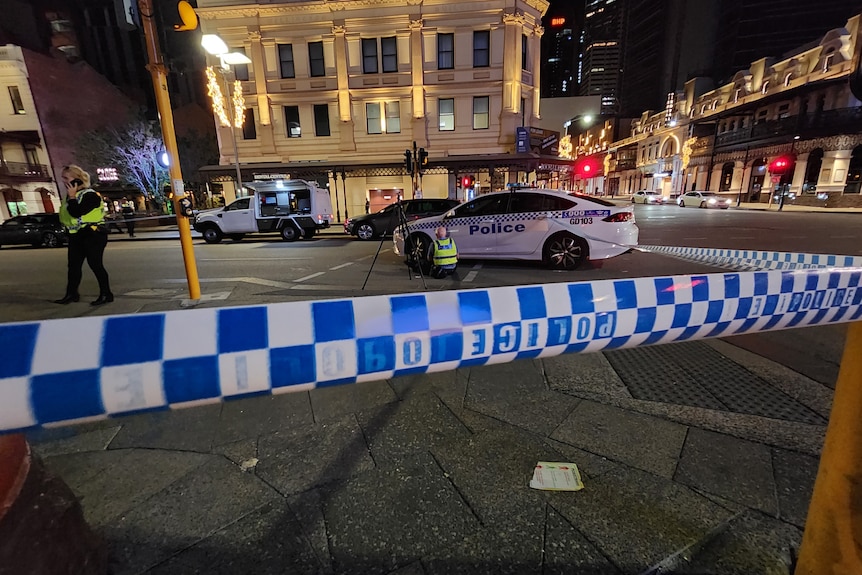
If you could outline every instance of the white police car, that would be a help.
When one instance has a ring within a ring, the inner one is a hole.
[[[395,254],[405,255],[405,241],[411,257],[424,258],[439,226],[445,226],[454,240],[461,258],[541,260],[554,269],[573,270],[586,260],[607,259],[624,253],[637,244],[639,233],[632,206],[621,207],[598,198],[567,194],[562,191],[538,189],[520,189],[487,194],[452,209],[444,214],[415,221],[396,229],[394,234]]]

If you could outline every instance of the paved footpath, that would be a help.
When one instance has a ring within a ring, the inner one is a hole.
[[[844,328],[832,326],[734,338],[531,360],[215,404],[30,433],[33,449],[80,497],[88,521],[107,542],[113,574],[358,573],[398,574],[513,573],[774,575],[786,573],[799,544],[828,415]],[[575,462],[586,486],[578,492],[538,491],[528,485],[538,461]],[[785,357],[795,357],[794,371],[781,365]]]

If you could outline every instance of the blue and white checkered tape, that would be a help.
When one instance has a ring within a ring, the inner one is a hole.
[[[742,270],[783,270],[846,267],[862,267],[862,257],[842,255],[819,254],[730,249],[642,245],[637,250],[659,253],[682,259],[729,269]]]
[[[315,387],[349,383],[574,352],[586,352],[857,320],[862,313],[861,269],[811,269],[622,279],[368,297],[341,300],[281,303],[261,306],[170,311],[161,313],[0,324],[0,432],[161,409],[176,408],[245,396],[306,390]]]

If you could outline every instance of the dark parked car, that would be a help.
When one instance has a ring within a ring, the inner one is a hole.
[[[58,247],[64,245],[68,239],[66,228],[61,225],[58,214],[39,213],[12,217],[0,225],[0,245],[12,245],[29,244],[35,247]]]
[[[344,222],[345,233],[354,235],[363,240],[369,240],[382,235],[391,235],[395,228],[400,224],[396,202],[373,214],[367,214],[351,218]],[[408,222],[418,219],[439,215],[459,205],[459,201],[446,199],[415,199],[413,200],[402,200],[401,204],[403,208],[405,218]]]

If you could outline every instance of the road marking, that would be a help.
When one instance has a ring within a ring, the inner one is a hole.
[[[740,236],[736,237],[732,237],[728,239],[739,240],[749,240],[756,239],[755,237],[745,236]]]
[[[213,301],[220,301],[227,300],[232,293],[228,291],[226,292],[218,292],[206,294],[201,294],[201,295],[198,301],[200,302]],[[188,299],[188,294],[183,294],[172,297],[173,300],[184,299]]]
[[[268,280],[260,278],[246,277],[230,277],[226,278],[202,278],[198,281],[202,283],[228,283],[243,282],[271,287],[288,288],[292,287],[292,284],[273,280]],[[166,279],[161,281],[168,283],[187,283],[188,279]]]
[[[690,237],[686,238],[683,238],[683,240],[704,240],[708,238],[706,237]]]
[[[478,270],[482,268],[482,264],[476,264],[470,272],[464,278],[463,282],[472,282],[478,274]]]
[[[306,257],[286,257],[282,258],[200,258],[196,261],[264,261],[287,260],[309,260],[314,258]]]
[[[333,267],[329,268],[330,271],[341,269],[348,266],[353,265],[354,262],[349,262]]]
[[[302,282],[325,274],[325,272],[317,272],[315,273],[298,279],[292,280],[295,282]]]
[[[357,259],[356,261],[361,261],[369,259],[375,256],[371,255],[366,255],[368,256],[364,256]]]
[[[853,239],[857,237],[858,236],[852,235],[839,235],[837,236],[830,236],[830,239]]]

